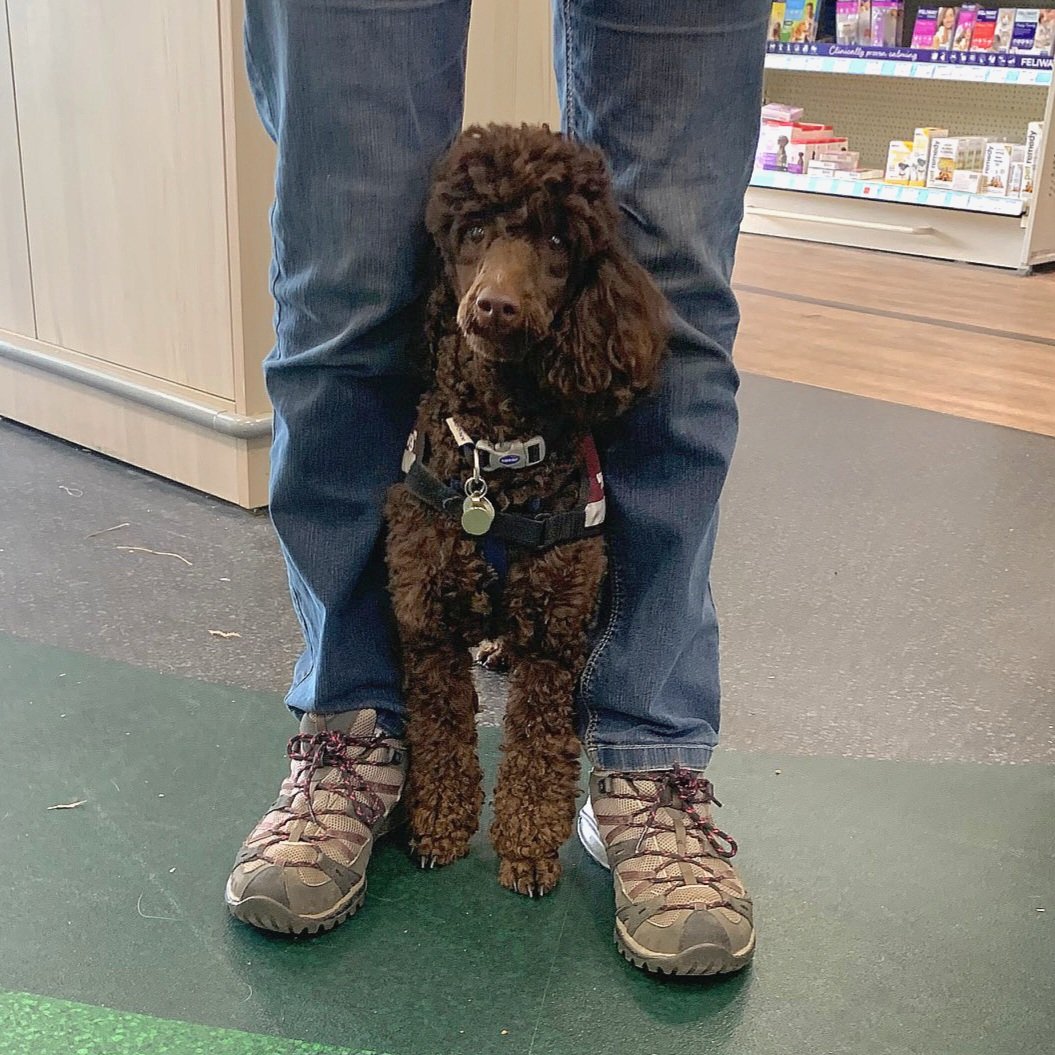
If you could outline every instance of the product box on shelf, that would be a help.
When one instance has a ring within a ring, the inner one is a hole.
[[[1039,165],[1039,152],[1043,134],[1043,122],[1035,121],[1027,125],[1022,178],[1022,193],[1026,198],[1034,193],[1036,171]]]
[[[976,14],[972,37],[969,50],[979,52],[986,52],[994,50],[994,41],[997,22],[999,13],[997,8],[979,8]]]
[[[983,137],[962,136],[958,137],[937,137],[932,140],[928,168],[927,187],[949,188],[957,171],[969,171],[980,172],[984,156],[985,139]]]
[[[998,11],[994,36],[992,51],[998,53],[1005,53],[1009,51],[1013,37],[1015,18],[1017,9],[1000,7]]]
[[[1025,149],[1024,145],[1000,142],[987,142],[985,149],[983,168],[983,192],[987,195],[1005,197],[1010,194],[1012,165],[1023,165],[1025,157]]]
[[[952,47],[953,51],[970,51],[978,10],[978,4],[963,4],[960,9]]]
[[[912,152],[909,185],[922,187],[926,185],[931,145],[934,139],[949,136],[949,130],[944,128],[923,127],[915,129],[912,145]]]
[[[1040,9],[1034,43],[1035,52],[1045,55],[1051,55],[1055,50],[1055,8]]]
[[[1023,192],[1024,182],[1024,164],[1016,162],[1011,164],[1008,187],[1008,197],[1019,198],[1024,196]]]
[[[872,0],[870,23],[870,42],[872,46],[896,47],[900,44],[904,13],[904,0]]]
[[[959,12],[959,6],[944,6],[937,9],[936,27],[931,45],[935,50],[950,50],[954,39]]]
[[[870,0],[837,0],[835,7],[836,33],[836,42],[843,45],[864,44],[870,43]]]
[[[920,7],[917,11],[911,39],[911,47],[915,49],[928,49],[932,47],[937,25],[938,7]]]
[[[772,2],[771,7],[769,25],[767,36],[767,41],[776,43],[781,41],[781,33],[785,14],[786,4],[783,2]]]
[[[1017,8],[1015,17],[1010,49],[1014,54],[1050,55],[1055,41],[1055,8]]]
[[[908,186],[912,169],[913,142],[906,140],[892,140],[889,145],[884,181],[890,183]]]
[[[974,194],[981,194],[984,184],[984,178],[982,172],[975,170],[957,170],[952,175],[951,183],[941,185],[947,189]]]
[[[761,116],[763,121],[769,120],[773,121],[794,122],[799,120],[804,112],[802,107],[786,104],[772,102],[766,104],[762,107]]]
[[[780,38],[781,42],[801,43],[814,41],[816,37],[816,14],[818,3],[814,0],[786,0],[784,15]]]

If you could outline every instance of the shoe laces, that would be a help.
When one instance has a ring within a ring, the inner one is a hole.
[[[716,887],[725,877],[714,871],[714,857],[727,861],[736,855],[738,848],[736,840],[715,825],[705,810],[710,804],[721,806],[710,781],[699,774],[677,765],[671,770],[612,775],[629,785],[629,790],[620,792],[611,787],[605,791],[605,797],[633,802],[638,806],[622,818],[629,826],[642,828],[635,847],[638,854],[664,859],[663,871],[671,865],[684,863],[690,866],[699,883]],[[678,826],[660,810],[671,809],[682,813],[686,819],[684,850],[664,848],[662,834],[673,835],[678,845]],[[690,850],[690,835],[696,837],[698,849]],[[671,877],[662,881],[678,886],[682,882]],[[652,838],[653,844],[645,848],[645,842]]]
[[[361,766],[385,764],[368,760],[367,756],[375,749],[389,746],[383,733],[376,732],[370,736],[355,736],[336,730],[328,730],[311,734],[299,733],[291,738],[286,749],[290,761],[307,763],[293,781],[293,787],[305,794],[311,819],[319,828],[323,827],[315,808],[313,784],[320,770],[328,768],[340,774],[339,778],[333,785],[324,785],[327,791],[338,793],[346,799],[356,817],[365,825],[372,828],[385,813],[385,804],[372,783],[365,778],[360,771]],[[344,814],[344,809],[324,809],[319,812],[326,815]]]

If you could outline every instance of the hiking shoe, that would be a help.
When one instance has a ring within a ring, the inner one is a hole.
[[[259,928],[280,933],[301,934],[328,930],[352,915],[361,906],[366,894],[366,870],[375,840],[393,827],[393,813],[401,796],[406,772],[406,753],[402,743],[379,729],[373,709],[332,714],[304,714],[299,733],[289,741],[290,774],[281,787],[279,797],[243,843],[225,890],[225,901],[234,917]]]
[[[719,805],[710,782],[699,774],[677,767],[670,771],[639,773],[593,773],[590,784],[591,816],[585,810],[579,821],[580,838],[595,857],[598,835],[614,879],[616,912],[615,943],[632,964],[650,971],[674,975],[708,975],[738,971],[752,959],[755,946],[751,901],[730,861],[737,849],[735,841],[713,824],[709,804]]]

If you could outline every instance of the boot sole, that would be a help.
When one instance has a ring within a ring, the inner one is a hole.
[[[617,920],[614,933],[615,943],[625,959],[637,967],[656,974],[684,977],[702,977],[736,972],[747,966],[753,958],[755,947],[755,934],[744,949],[734,952],[713,944],[704,944],[686,949],[676,954],[660,954],[651,952],[636,944],[623,928],[621,922]]]
[[[366,893],[366,881],[358,889],[351,891],[331,912],[318,916],[300,916],[275,900],[261,896],[253,896],[240,900],[233,897],[228,886],[224,898],[231,915],[243,922],[262,930],[283,934],[300,935],[313,935],[329,931],[355,914],[365,901]]]

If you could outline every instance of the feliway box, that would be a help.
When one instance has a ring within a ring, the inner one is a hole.
[[[1018,54],[1037,54],[1035,47],[1036,32],[1040,15],[1040,9],[1030,8],[1017,8],[1015,17],[1010,52]]]
[[[984,52],[993,51],[996,27],[999,11],[995,8],[981,8],[977,11],[970,47],[972,51]]]

